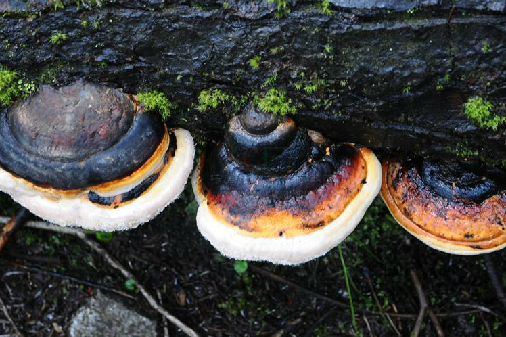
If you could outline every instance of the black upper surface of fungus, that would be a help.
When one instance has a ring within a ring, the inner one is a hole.
[[[308,134],[308,130],[301,128],[296,128],[293,121],[286,119],[278,120],[268,114],[247,110],[244,114],[237,118],[231,120],[224,142],[213,148],[204,160],[202,168],[202,180],[204,187],[209,189],[213,195],[218,195],[232,191],[245,195],[252,194],[259,198],[267,198],[275,200],[287,200],[291,198],[307,194],[316,190],[326,182],[337,172],[350,165],[358,151],[351,146],[344,144],[339,145],[314,142]]]
[[[422,160],[407,160],[406,170],[415,169],[417,171],[410,175],[421,189],[427,187],[441,197],[450,201],[473,202],[480,203],[492,196],[506,190],[506,177],[502,171],[492,167],[486,167],[480,163],[472,161],[439,161]]]
[[[157,116],[144,113],[136,113],[133,103],[120,91],[99,85],[89,84],[80,81],[56,91],[49,87],[43,87],[41,91],[27,100],[2,111],[0,115],[0,165],[10,172],[39,185],[60,189],[78,189],[125,177],[140,167],[155,151],[164,133],[164,127]]]

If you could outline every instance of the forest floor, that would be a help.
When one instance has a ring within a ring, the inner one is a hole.
[[[154,220],[134,230],[115,233],[110,237],[98,236],[90,232],[89,238],[96,241],[135,275],[151,294],[159,294],[164,308],[203,336],[378,336],[412,336],[420,308],[419,296],[411,274],[415,272],[428,302],[446,336],[506,336],[505,311],[490,280],[483,256],[452,256],[429,248],[411,236],[396,224],[378,197],[352,235],[341,244],[342,260],[337,247],[320,258],[296,267],[281,266],[264,263],[237,263],[220,255],[198,232],[195,222],[196,205],[188,188],[181,197]],[[66,336],[73,313],[101,287],[107,287],[102,292],[120,301],[147,317],[157,320],[159,336],[164,336],[162,316],[152,308],[135,286],[78,238],[64,234],[21,227],[11,238],[0,255],[0,297],[17,328],[25,336]],[[506,286],[506,260],[504,251],[490,254],[502,286]],[[0,215],[12,215],[20,208],[5,195],[0,194]],[[426,315],[420,327],[420,336],[437,336],[436,325]],[[14,328],[0,309],[0,336],[14,334]],[[173,326],[169,325],[169,336],[185,336]],[[352,320],[351,307],[356,315]]]

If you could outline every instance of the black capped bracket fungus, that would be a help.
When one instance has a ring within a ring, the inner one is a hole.
[[[0,112],[0,190],[10,194],[13,199],[40,217],[60,225],[74,225],[89,229],[106,231],[132,228],[153,218],[180,194],[192,169],[194,153],[193,139],[187,130],[179,129],[168,129],[157,115],[145,113],[132,97],[124,94],[119,90],[80,81],[58,89],[46,85],[35,95]]]
[[[249,106],[244,113],[231,119],[223,142],[201,156],[199,165],[193,174],[192,184],[196,198],[200,205],[197,216],[197,224],[200,231],[220,252],[229,257],[247,260],[263,260],[275,263],[292,265],[306,262],[324,254],[347,237],[360,221],[368,207],[378,193],[381,185],[381,165],[369,149],[348,144],[333,144],[317,132],[297,127],[291,118],[279,119]]]
[[[499,170],[485,167],[475,162],[430,161],[421,159],[408,158],[404,160],[391,159],[383,161],[383,182],[381,194],[392,214],[399,224],[416,237],[431,247],[447,253],[463,255],[473,255],[495,251],[504,248],[506,244],[506,176]]]

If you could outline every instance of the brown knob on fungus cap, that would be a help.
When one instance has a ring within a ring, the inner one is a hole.
[[[296,127],[294,121],[289,118],[278,119],[249,107],[242,115],[232,118],[223,142],[201,156],[199,166],[195,171],[192,182],[199,208],[197,216],[198,229],[223,254],[232,258],[250,260],[263,260],[275,263],[292,265],[306,262],[324,254],[347,237],[363,217],[365,211],[378,193],[381,185],[381,165],[370,150],[347,144],[335,144],[328,142],[320,133]]]
[[[384,160],[383,165],[383,182],[381,194],[392,214],[399,224],[416,237],[431,247],[447,253],[463,255],[473,255],[491,252],[503,248],[506,244],[506,176],[499,170],[484,167],[478,163],[466,162],[432,161],[411,158],[404,160]]]
[[[80,81],[57,90],[45,85],[36,95],[0,113],[0,190],[10,194],[13,199],[40,217],[60,225],[74,225],[93,230],[114,230],[132,228],[151,219],[178,196],[183,189],[192,168],[194,153],[192,137],[185,129],[168,129],[157,116],[143,112],[141,108],[125,94],[118,90]]]

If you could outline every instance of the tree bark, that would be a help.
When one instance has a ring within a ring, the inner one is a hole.
[[[422,155],[468,157],[478,158],[493,164],[504,164],[501,158],[506,158],[505,126],[494,130],[481,127],[464,115],[464,103],[471,97],[480,97],[493,103],[492,114],[506,117],[506,32],[505,1],[439,0],[330,0],[330,13],[324,13],[325,2],[301,1],[274,2],[229,0],[201,1],[125,0],[108,1],[102,0],[61,1],[57,0],[0,0],[0,65],[18,71],[23,80],[61,85],[82,78],[95,82],[106,82],[131,94],[155,89],[163,92],[178,106],[167,122],[189,129],[198,139],[221,137],[225,123],[243,104],[273,88],[284,91],[298,111],[293,116],[300,125],[321,131],[331,138],[363,144],[381,151],[414,153]],[[234,99],[209,109],[198,109],[201,90],[219,89]],[[51,43],[51,36],[62,32],[67,38],[59,43]]]

